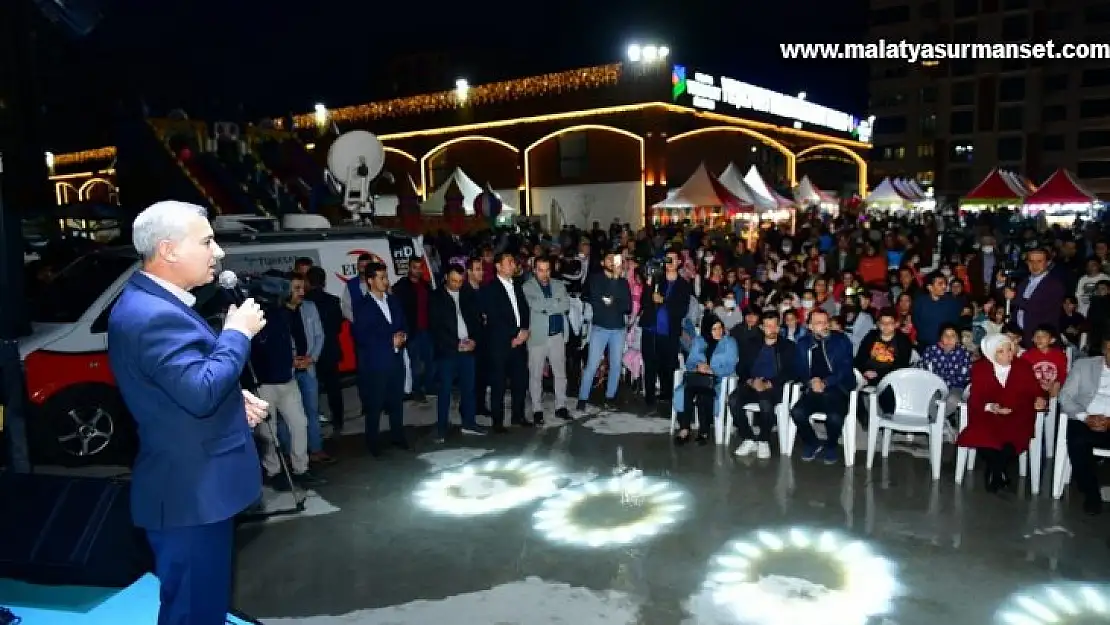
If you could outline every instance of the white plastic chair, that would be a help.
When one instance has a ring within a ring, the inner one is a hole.
[[[1039,495],[1042,470],[1041,448],[1046,444],[1043,440],[1045,436],[1046,412],[1037,412],[1034,430],[1034,435],[1030,442],[1029,450],[1019,455],[1019,476],[1024,478],[1031,473],[1030,487],[1033,495]],[[976,449],[957,446],[957,458],[955,476],[955,484],[962,484],[965,474],[974,470],[976,455]],[[964,390],[963,399],[959,406],[959,432],[963,431],[968,425],[968,412],[967,401],[970,394],[970,385]]]
[[[849,393],[849,405],[844,420],[841,437],[841,444],[844,450],[844,464],[849,467],[854,466],[856,452],[857,412],[859,397],[866,383],[861,373],[857,370],[853,370],[857,387]],[[791,456],[797,433],[797,427],[790,415],[790,410],[800,399],[804,391],[801,383],[792,383],[793,389],[789,404],[790,408],[786,408],[779,413],[780,453],[785,456]],[[818,422],[825,422],[828,416],[823,413],[813,413],[809,418],[811,423]]]
[[[945,418],[945,398],[948,393],[947,385],[940,377],[926,370],[913,368],[895,370],[885,376],[869,399],[870,422],[868,432],[867,469],[872,470],[880,430],[884,435],[882,454],[884,458],[889,456],[892,435],[894,431],[912,434],[922,433],[928,435],[930,462],[934,481],[940,478]],[[892,390],[896,399],[894,413],[879,413],[878,398],[888,387]],[[935,405],[936,413],[932,413]],[[939,395],[940,399],[933,399]]]
[[[1054,457],[1055,453],[1056,432],[1059,422],[1059,414],[1058,397],[1049,398],[1047,410],[1043,415],[1043,430],[1042,441],[1044,449],[1042,453],[1050,459]]]
[[[1063,495],[1066,486],[1070,481],[1072,465],[1068,456],[1067,445],[1068,415],[1061,413],[1059,430],[1055,444],[1056,448],[1055,452],[1052,492],[1053,499],[1060,499]],[[1110,458],[1110,449],[1096,447],[1093,451],[1095,457]]]
[[[715,413],[714,426],[715,442],[719,445],[727,444],[731,435],[731,422],[727,420],[726,415],[728,411],[727,404],[727,396],[736,385],[736,375],[726,377],[723,382],[721,391],[724,395],[724,401],[720,402],[721,406]],[[676,430],[678,410],[673,399],[674,395],[672,391],[672,402],[670,429],[672,433]],[[677,390],[682,383],[687,372],[685,368],[681,368],[675,371],[674,390]],[[700,427],[697,418],[697,413],[695,410],[694,425]],[[721,427],[727,423],[727,432],[725,427]]]
[[[784,385],[782,399],[774,405],[775,419],[773,423],[778,431],[780,450],[784,443],[784,416],[789,421],[789,407],[793,405],[793,400],[794,383],[788,383]],[[760,410],[759,403],[747,403],[742,408],[746,419],[750,423],[754,422],[754,414]],[[728,431],[725,438],[726,445],[731,437],[734,416],[726,401],[726,427]],[[735,377],[730,392],[735,389],[741,382]]]

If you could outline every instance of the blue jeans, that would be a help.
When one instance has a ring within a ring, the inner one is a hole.
[[[435,373],[435,362],[433,356],[433,348],[430,333],[426,331],[415,331],[407,337],[406,347],[412,371],[412,394],[417,395],[430,395],[435,389],[436,378]]]
[[[307,447],[309,453],[317,453],[322,451],[322,438],[319,417],[319,386],[315,374],[309,371],[295,371],[295,377],[301,395],[307,422]],[[278,419],[278,437],[283,449],[291,449],[290,444],[288,430],[284,419]]]
[[[608,348],[608,360],[609,366],[606,393],[606,399],[615,399],[620,379],[624,344],[627,332],[622,328],[618,329],[608,329],[595,326],[591,328],[588,350],[587,364],[582,376],[578,398],[581,402],[587,400],[595,377],[606,348]]]
[[[475,417],[476,405],[475,358],[473,353],[458,353],[441,358],[437,363],[439,389],[437,399],[438,433],[443,437],[449,430],[449,417],[452,395],[452,388],[457,379],[460,395],[459,409],[462,425],[466,427],[476,425]]]

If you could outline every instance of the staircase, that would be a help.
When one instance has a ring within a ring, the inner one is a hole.
[[[166,153],[190,181],[215,214],[265,214],[249,196],[232,182],[212,154],[203,153],[194,132],[183,132],[180,127],[182,122],[176,122],[177,128],[169,130],[160,127],[155,122],[148,120],[154,135],[159,138]]]
[[[288,191],[280,180],[262,164],[251,151],[241,155],[225,151],[217,153],[222,169],[227,172],[249,197],[253,198],[261,210],[272,216],[280,217],[286,214],[304,212],[304,208]]]

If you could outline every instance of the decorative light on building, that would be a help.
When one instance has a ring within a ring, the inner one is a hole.
[[[469,94],[470,88],[468,81],[463,78],[456,79],[455,88],[455,93],[457,100],[461,103],[466,103]]]
[[[51,152],[45,152],[45,159],[46,165],[50,174],[53,174],[55,165],[55,155]]]
[[[670,51],[668,47],[651,44],[642,45],[638,43],[633,43],[627,47],[627,58],[629,62],[637,64],[649,65],[664,61],[669,55]]]
[[[469,86],[467,93],[467,105],[478,106],[508,102],[531,98],[560,95],[568,92],[606,87],[617,84],[622,74],[622,64],[616,63],[607,65],[577,69],[537,76],[480,85]],[[344,123],[427,114],[458,108],[461,104],[458,99],[456,88],[447,91],[406,97],[335,109],[328,112],[330,119],[340,123]],[[314,112],[294,116],[294,128],[309,128],[316,124]],[[274,119],[275,127],[281,128],[284,122],[280,119]]]
[[[323,126],[327,124],[328,118],[328,110],[324,104],[317,103],[314,108],[313,119],[316,126]]]
[[[106,161],[115,158],[116,154],[116,148],[112,146],[103,147],[75,152],[58,154],[54,155],[54,163],[55,167],[62,167],[80,164],[92,161]]]

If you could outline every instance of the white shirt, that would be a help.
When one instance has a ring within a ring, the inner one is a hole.
[[[1087,413],[1080,418],[1085,418],[1088,414],[1105,415],[1110,415],[1110,368],[1103,364],[1101,372],[1098,390],[1095,396],[1087,408]]]
[[[187,291],[159,277],[147,272],[143,271],[141,273],[161,287],[169,292],[187,306],[191,308],[196,302],[196,297]]]
[[[521,325],[521,319],[517,299],[516,300],[515,288],[511,280],[504,279],[499,274],[497,278],[506,290],[512,306],[516,323],[518,327]]]
[[[392,323],[392,319],[385,293],[380,297],[371,291],[369,295],[375,302],[389,323]]]
[[[468,329],[464,318],[461,312],[460,296],[460,292],[446,289],[448,294],[450,295],[454,303],[457,318],[458,338],[460,341],[468,339]]]

